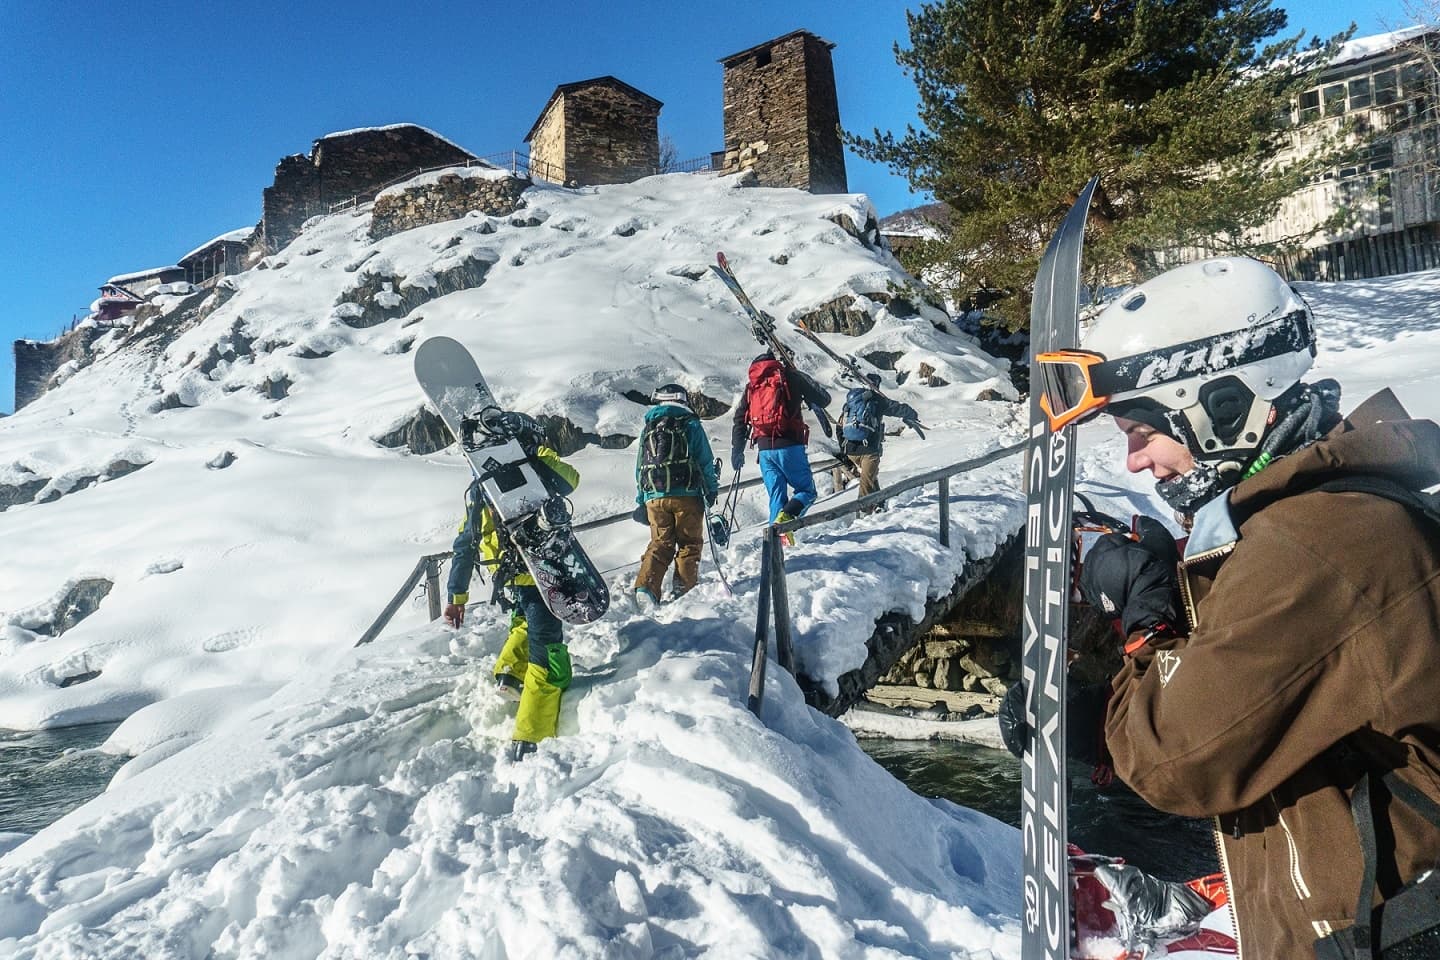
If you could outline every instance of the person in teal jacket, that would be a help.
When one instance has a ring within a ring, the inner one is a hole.
[[[658,603],[667,569],[675,561],[671,600],[692,589],[698,581],[698,570],[704,535],[706,508],[718,499],[718,470],[712,449],[698,417],[689,406],[685,388],[670,382],[655,390],[654,405],[648,412],[636,450],[637,520],[642,510],[650,531],[650,541],[644,553],[635,584],[637,599],[644,603]]]
[[[572,668],[561,621],[547,608],[535,582],[521,560],[498,534],[494,518],[479,493],[478,481],[472,483],[466,494],[466,511],[453,546],[454,553],[448,583],[449,603],[444,609],[444,619],[454,628],[463,624],[471,575],[477,561],[485,565],[509,602],[511,615],[509,635],[494,668],[495,681],[502,694],[519,700],[510,756],[516,760],[525,758],[540,740],[556,735],[561,698],[572,680]],[[557,452],[539,441],[539,426],[526,416],[526,430],[522,442],[535,462],[552,474],[548,484],[567,494],[579,485],[579,472],[560,458]]]

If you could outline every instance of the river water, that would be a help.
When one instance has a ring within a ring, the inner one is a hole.
[[[108,723],[30,732],[0,730],[0,833],[7,832],[33,834],[103,791],[113,774],[128,758],[102,754],[94,749],[104,742],[118,724]]]
[[[1072,763],[1070,772],[1069,841],[1090,853],[1121,857],[1148,873],[1169,880],[1185,880],[1219,870],[1210,821],[1182,818],[1156,811],[1117,781],[1107,788],[1096,788],[1089,780],[1089,770]],[[922,797],[941,797],[1018,827],[1020,810],[1020,764],[1008,751],[949,741],[899,741],[863,739],[858,742],[870,756]]]

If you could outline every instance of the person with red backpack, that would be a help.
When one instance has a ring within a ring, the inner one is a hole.
[[[796,369],[780,363],[769,350],[755,358],[749,367],[747,385],[735,409],[732,431],[731,465],[737,472],[743,467],[746,439],[757,447],[760,468],[769,497],[771,522],[784,522],[797,518],[816,500],[817,495],[806,449],[810,432],[800,413],[802,403],[811,408],[828,433],[829,427],[823,410],[831,401],[830,394],[810,377]]]

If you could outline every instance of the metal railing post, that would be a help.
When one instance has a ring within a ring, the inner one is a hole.
[[[427,561],[423,556],[417,563],[399,590],[354,646],[364,645],[374,640],[384,628],[414,588],[424,572]]]
[[[762,545],[762,552],[756,625],[747,706],[756,717],[761,717],[767,657],[772,551],[771,539],[767,536]]]
[[[939,540],[942,546],[950,547],[949,490],[949,477],[943,477],[938,480],[939,494],[939,505],[940,529]]]
[[[437,558],[430,557],[426,559],[425,579],[426,583],[426,592],[428,603],[429,619],[433,621],[439,619],[442,613],[442,599],[440,590],[439,573],[440,564]]]
[[[793,675],[795,671],[785,573],[784,546],[779,532],[772,526],[766,531],[767,543],[770,549],[771,605],[773,611],[777,661],[785,669]]]

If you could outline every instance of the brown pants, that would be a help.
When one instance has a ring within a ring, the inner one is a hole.
[[[858,497],[863,497],[879,489],[878,479],[879,455],[865,454],[851,454],[850,458],[858,469],[859,473],[859,484]],[[833,473],[836,489],[843,489],[847,480],[846,473],[838,468]]]
[[[673,585],[674,595],[678,596],[693,588],[697,583],[704,533],[704,509],[702,499],[692,496],[654,498],[647,502],[646,509],[650,530],[650,542],[642,558],[635,587],[647,589],[656,599],[660,598],[665,576],[673,558],[675,571]]]

